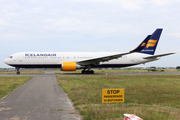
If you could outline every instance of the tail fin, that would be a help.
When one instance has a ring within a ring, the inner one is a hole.
[[[162,31],[162,29],[156,29],[156,31],[152,34],[150,38],[147,42],[145,46],[139,53],[143,53],[147,54],[154,55],[157,45],[159,41],[160,36]]]
[[[151,35],[149,35],[143,40],[145,41],[141,41],[143,42],[135,49],[129,52],[138,52],[144,49],[145,46],[149,39],[150,39]]]

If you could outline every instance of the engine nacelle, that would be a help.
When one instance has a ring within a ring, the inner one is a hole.
[[[82,69],[86,67],[84,66],[79,65],[75,62],[63,62],[61,65],[61,71],[76,71],[78,69]]]

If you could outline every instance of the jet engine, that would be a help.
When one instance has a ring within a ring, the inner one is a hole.
[[[78,69],[82,69],[86,67],[84,66],[79,65],[75,62],[63,62],[61,65],[61,71],[76,71]]]

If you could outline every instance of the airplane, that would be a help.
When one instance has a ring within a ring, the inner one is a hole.
[[[147,68],[142,68],[142,70],[155,71],[156,71],[156,68],[154,67],[145,67]]]
[[[122,67],[126,67],[141,64],[146,64],[144,63],[155,61],[161,59],[159,58],[165,56],[169,55],[174,54],[176,53],[168,53],[164,54],[154,55],[161,33],[163,29],[159,28],[155,30],[153,34],[147,36],[138,47],[134,49],[129,52],[122,53],[116,52],[23,52],[17,53],[10,55],[10,57],[4,60],[4,63],[11,66],[15,67],[17,71],[17,75],[21,74],[20,73],[19,69],[22,68],[61,68],[62,71],[75,71],[78,69],[82,69],[81,73],[84,74],[94,74],[93,68],[104,68],[109,67],[113,68]]]

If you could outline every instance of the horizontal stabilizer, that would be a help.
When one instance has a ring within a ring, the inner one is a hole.
[[[143,59],[152,59],[165,56],[174,54],[176,53],[166,53],[168,54],[164,54],[156,55],[148,57],[144,57]]]

